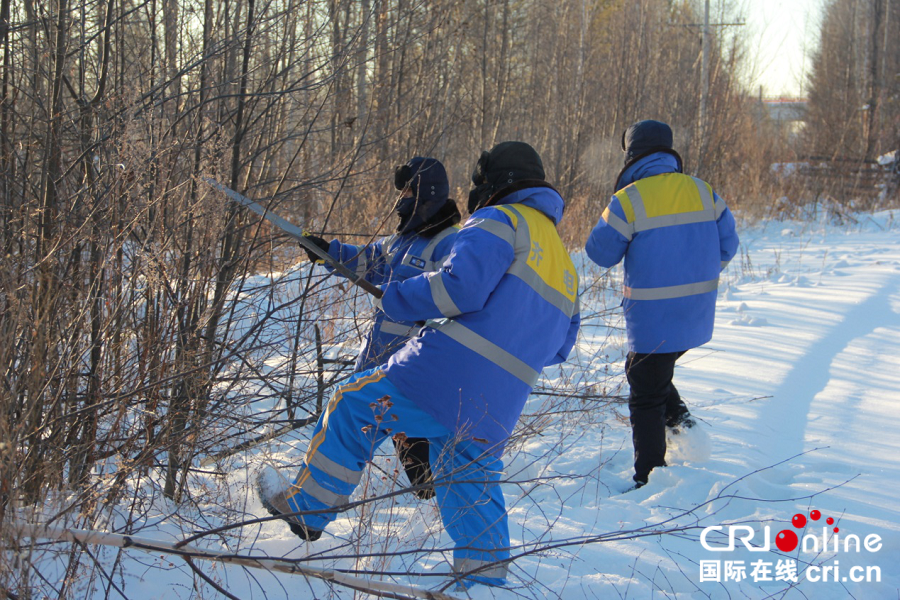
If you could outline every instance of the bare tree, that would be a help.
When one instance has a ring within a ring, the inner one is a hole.
[[[49,3],[0,1],[0,369],[0,538],[14,538],[11,522],[29,510],[70,525],[90,525],[112,510],[136,533],[143,526],[146,507],[162,496],[176,518],[209,494],[207,459],[278,429],[302,427],[315,419],[331,386],[342,381],[372,306],[333,278],[311,269],[284,235],[240,210],[202,182],[211,176],[317,233],[346,235],[363,242],[391,233],[392,167],[414,155],[437,155],[448,167],[455,193],[465,194],[478,153],[507,138],[528,141],[543,155],[549,177],[570,204],[562,233],[578,248],[598,216],[594,200],[609,193],[622,159],[617,144],[624,126],[639,118],[664,118],[677,129],[681,148],[698,148],[691,124],[696,121],[699,40],[690,3],[597,1],[327,0],[55,0]],[[752,157],[759,172],[766,153],[750,151],[746,98],[731,74],[741,58],[723,39],[714,43],[710,101],[712,125],[708,148],[718,148],[717,160],[703,160],[718,189],[740,189],[743,167]],[[540,393],[560,399],[554,411],[581,415],[594,383],[575,371]],[[38,564],[5,564],[0,569],[18,588],[57,597],[77,597],[76,588],[49,585]],[[877,33],[879,63],[866,70],[884,81],[896,60],[887,25]],[[72,583],[94,556],[76,544],[67,563]],[[865,89],[879,98],[879,118],[889,122],[892,98],[886,84]],[[885,22],[896,23],[894,3],[882,0]],[[526,432],[540,429],[540,420],[522,424]],[[592,287],[603,292],[609,283],[599,277]]]

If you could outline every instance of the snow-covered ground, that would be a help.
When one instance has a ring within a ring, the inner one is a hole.
[[[521,558],[514,570],[530,597],[591,598],[691,598],[776,597],[799,598],[897,598],[900,593],[900,251],[894,213],[880,213],[840,227],[803,223],[771,223],[742,231],[742,255],[731,264],[721,287],[714,338],[710,343],[683,356],[676,371],[676,385],[701,422],[700,429],[672,439],[668,468],[654,472],[647,487],[621,495],[632,472],[629,428],[614,420],[580,438],[548,466],[553,474],[586,475],[603,464],[593,487],[579,480],[534,493],[511,510],[518,542],[598,536],[614,540],[563,548],[550,555]],[[750,545],[763,546],[765,526],[770,530],[770,551],[748,551],[739,540],[732,552],[707,550],[699,539],[707,526],[722,526],[706,533],[709,547],[727,547],[728,524],[747,525],[754,534]],[[807,544],[787,553],[778,549],[776,536],[787,529]],[[641,529],[687,529],[683,532],[629,539],[625,532]],[[516,592],[473,591],[473,598],[515,598]],[[798,513],[807,519],[805,528],[796,528],[791,522]],[[586,329],[586,343],[607,333]],[[796,565],[797,583],[789,582],[790,565]],[[556,521],[547,535],[542,519]],[[816,552],[811,535],[819,538]]]
[[[541,389],[551,391],[565,384],[583,398],[563,400],[553,395],[535,396],[527,408],[527,432],[510,447],[505,487],[515,554],[510,589],[475,588],[450,595],[480,599],[558,598],[575,600],[601,598],[895,598],[900,594],[900,267],[897,211],[859,216],[840,225],[818,222],[772,222],[743,229],[741,250],[722,278],[714,339],[680,359],[675,382],[700,424],[670,441],[669,467],[654,471],[647,487],[629,492],[632,454],[626,407],[599,397],[601,392],[622,394],[621,317],[609,292],[596,287],[584,296],[583,314],[591,315],[570,365],[548,374]],[[437,590],[447,583],[451,542],[441,530],[435,506],[404,494],[355,509],[334,524],[316,544],[301,543],[281,522],[247,525],[239,537],[207,538],[207,545],[240,553],[310,560],[303,564],[348,570],[403,585]],[[319,580],[196,561],[215,580],[237,598],[365,598],[370,596]],[[121,558],[128,598],[216,598],[211,586],[194,587],[191,570],[179,561],[128,549]],[[232,459],[227,477],[216,479],[248,518],[266,514],[249,488],[254,472],[264,464],[281,466],[289,476],[306,446],[307,429]],[[388,491],[395,462],[386,444],[355,499]],[[161,505],[159,514],[146,517],[161,526],[143,530],[142,536],[172,540],[175,532],[164,515],[175,508]],[[194,522],[194,530],[212,527],[223,521],[206,515]],[[583,278],[588,284],[601,273],[593,267]],[[594,282],[620,281],[616,271]],[[729,532],[736,534],[735,549],[727,550]]]
[[[731,265],[721,288],[715,335],[709,344],[682,357],[675,382],[702,424],[696,440],[670,449],[670,467],[653,473],[648,487],[608,498],[601,489],[594,498],[568,503],[562,514],[573,530],[580,526],[587,535],[646,527],[697,527],[681,534],[632,539],[568,549],[569,558],[559,561],[531,559],[518,566],[561,598],[738,597],[779,597],[789,582],[777,580],[777,563],[796,563],[798,580],[785,598],[897,598],[900,591],[900,339],[900,247],[896,242],[896,214],[882,213],[840,228],[796,223],[771,223],[742,232],[742,256]],[[594,437],[581,444],[584,460],[562,466],[571,473],[608,459],[599,479],[620,490],[631,471],[627,426],[607,428],[603,445]],[[725,526],[708,534],[710,546],[723,546],[728,524],[746,524],[755,532],[752,545],[762,545],[764,526],[771,528],[771,551],[709,551],[698,539],[706,526]],[[784,530],[828,537],[828,551],[807,539],[807,551],[781,552],[776,545],[776,535]],[[806,528],[793,527],[792,519],[797,513],[806,517]],[[851,533],[863,542],[858,553],[854,538],[844,545]],[[816,509],[821,517],[816,521],[808,516]],[[554,496],[536,499],[543,506]]]

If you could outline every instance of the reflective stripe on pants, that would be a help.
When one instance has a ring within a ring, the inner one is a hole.
[[[454,541],[454,569],[469,580],[497,585],[505,584],[509,546],[508,521],[500,483],[503,461],[471,441],[459,441],[442,425],[400,392],[379,369],[372,369],[354,375],[346,384],[339,387],[315,427],[304,465],[294,482],[288,504],[296,511],[323,511],[298,516],[308,528],[321,530],[337,518],[341,506],[347,503],[367,462],[371,460],[376,449],[387,438],[402,432],[411,437],[428,439],[436,496],[444,527]]]

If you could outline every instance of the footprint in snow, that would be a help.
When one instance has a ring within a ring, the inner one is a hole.
[[[738,318],[731,321],[730,324],[737,326],[743,326],[758,327],[768,325],[767,319],[760,317],[754,317],[747,315],[743,315]]]

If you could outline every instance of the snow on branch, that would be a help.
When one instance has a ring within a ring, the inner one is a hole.
[[[306,576],[320,579],[381,597],[403,600],[412,599],[439,600],[460,600],[455,597],[439,591],[427,590],[405,585],[352,576],[337,570],[300,565],[290,560],[238,555],[233,553],[182,546],[177,543],[92,530],[74,529],[22,523],[17,523],[14,527],[20,537],[41,538],[83,544],[92,544],[126,548],[133,548],[149,552],[163,552],[177,555],[187,560],[200,559],[240,565],[246,567]]]

